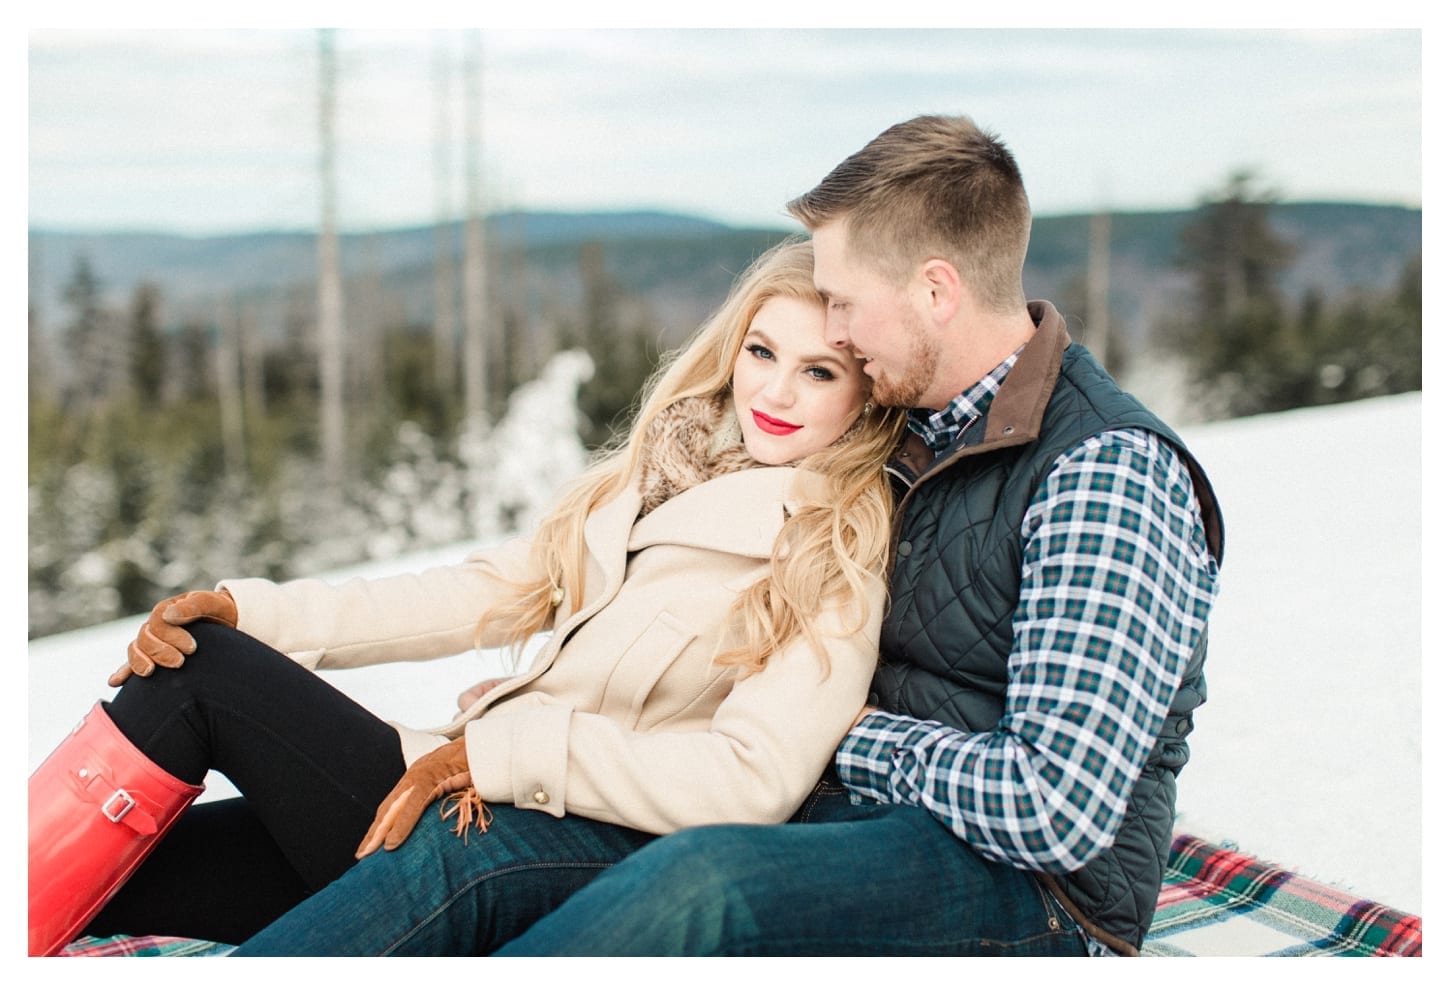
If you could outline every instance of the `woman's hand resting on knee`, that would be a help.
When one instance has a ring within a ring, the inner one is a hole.
[[[177,668],[183,664],[185,657],[195,651],[195,642],[192,636],[180,627],[199,621],[220,623],[235,628],[238,616],[236,605],[230,594],[223,590],[190,592],[164,600],[156,605],[135,639],[128,646],[126,663],[111,675],[107,682],[113,687],[119,687],[132,675],[149,676],[156,667]]]

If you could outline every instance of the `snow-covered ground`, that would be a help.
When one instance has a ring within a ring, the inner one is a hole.
[[[1180,827],[1209,840],[1234,840],[1242,850],[1401,909],[1422,915],[1421,397],[1419,393],[1191,427],[1184,436],[1209,472],[1226,514],[1226,554],[1219,599],[1210,620],[1209,701],[1200,711],[1179,790]]]
[[[1421,653],[1421,395],[1415,394],[1183,428],[1185,437],[1206,466],[1223,502],[1227,532],[1222,591],[1210,624],[1209,702],[1197,716],[1192,755],[1179,787],[1180,828],[1213,841],[1232,840],[1242,850],[1394,907],[1422,914]],[[94,700],[108,694],[105,681],[143,617],[133,618],[29,643],[29,763],[33,769]],[[495,654],[465,654],[429,665],[373,668],[332,674],[330,680],[384,717],[424,726],[448,719],[456,692],[501,667]],[[370,574],[456,561],[467,549],[460,547],[357,569]],[[219,777],[208,796],[228,791]]]

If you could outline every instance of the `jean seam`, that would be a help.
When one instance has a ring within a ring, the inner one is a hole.
[[[1054,931],[1050,926],[1042,932],[1010,940],[1011,941],[985,937],[976,939],[979,947],[994,947],[1005,951],[1038,941],[1049,939],[1057,936],[1074,937],[1081,940],[1083,935],[1076,922],[1070,917],[1040,880],[1034,877],[1032,881],[1038,899],[1042,907],[1043,918],[1049,922],[1056,919],[1060,928]]]
[[[608,869],[615,863],[609,862],[575,862],[571,863],[553,862],[535,862],[533,863],[517,864],[483,873],[459,887],[456,891],[413,924],[409,929],[380,952],[380,956],[391,956],[395,951],[444,914],[457,902],[476,887],[497,877],[535,870],[550,869],[562,870],[583,869]]]
[[[1002,940],[994,938],[976,938],[975,941],[979,947],[992,947],[1004,950],[1017,949],[1029,944],[1058,937],[1067,938],[1079,938],[1076,930],[1065,925],[1061,930],[1048,930],[1011,940]]]
[[[806,823],[810,821],[815,810],[823,799],[827,797],[837,797],[847,794],[844,787],[822,780],[810,794],[798,814],[798,823]]]
[[[960,955],[969,950],[990,950],[1009,952],[1037,943],[1058,938],[1078,938],[1075,931],[1065,928],[1059,931],[1048,930],[1007,941],[981,937],[949,938],[927,944],[911,940],[896,942],[880,940],[875,953],[882,955],[908,956],[914,954],[922,956],[933,955]],[[829,953],[837,953],[840,940],[834,937],[802,937],[788,939],[772,938],[771,947],[763,952],[757,947],[741,943],[733,943],[703,956],[730,957],[755,955],[759,953],[775,954],[777,949],[783,946],[794,948],[818,943],[833,946]]]

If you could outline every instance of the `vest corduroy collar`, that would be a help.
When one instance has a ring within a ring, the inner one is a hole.
[[[995,447],[1030,442],[1039,436],[1045,410],[1055,387],[1061,367],[1062,355],[1071,341],[1066,329],[1066,322],[1050,302],[1034,301],[1028,303],[1028,309],[1038,329],[1023,347],[1017,360],[987,409],[983,444]]]
[[[1064,319],[1049,301],[1028,302],[1028,309],[1038,329],[1023,347],[1015,363],[990,403],[982,425],[984,436],[981,442],[958,448],[935,461],[925,442],[917,435],[908,433],[895,457],[907,474],[902,476],[910,485],[967,454],[1031,442],[1039,437],[1045,411],[1059,376],[1063,353],[1071,342]]]

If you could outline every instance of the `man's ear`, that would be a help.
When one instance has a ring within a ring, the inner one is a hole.
[[[923,263],[919,271],[919,280],[928,309],[935,320],[940,324],[948,323],[954,318],[964,299],[962,294],[964,287],[959,273],[954,265],[944,259],[932,258]]]

